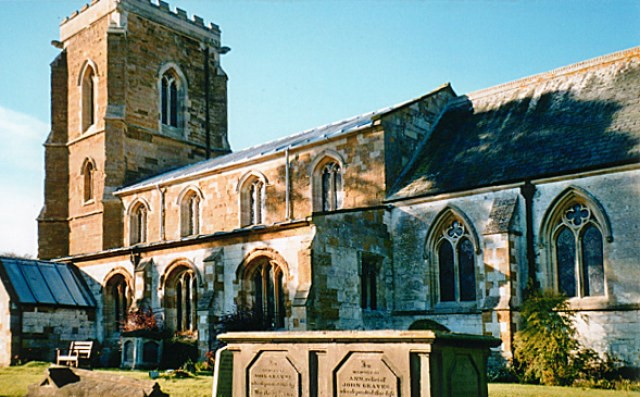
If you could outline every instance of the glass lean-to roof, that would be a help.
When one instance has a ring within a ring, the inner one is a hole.
[[[8,290],[14,294],[13,298],[22,304],[60,305],[62,306],[95,307],[95,303],[87,288],[78,275],[69,264],[22,259],[0,257],[0,277]]]

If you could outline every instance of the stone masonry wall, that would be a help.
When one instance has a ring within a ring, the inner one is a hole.
[[[334,213],[326,213],[315,215],[313,219],[317,232],[313,245],[313,272],[312,297],[308,303],[310,329],[374,329],[389,327],[389,314],[393,307],[394,292],[393,287],[393,272],[390,259],[390,242],[385,218],[388,214],[384,208],[358,211],[349,211]],[[361,308],[361,285],[362,259],[367,255],[375,259],[376,265],[377,306],[375,310]]]
[[[70,340],[96,340],[95,314],[92,309],[47,308],[48,307],[29,308],[23,307],[22,316],[21,343],[19,355],[21,359],[32,360],[55,361],[55,348],[68,348]]]
[[[240,206],[239,183],[244,176],[252,172],[258,172],[266,178],[264,224],[268,225],[287,221],[291,219],[302,219],[312,214],[312,189],[311,184],[313,172],[312,165],[316,160],[330,153],[338,153],[345,161],[342,175],[344,190],[343,208],[356,208],[379,204],[384,197],[383,182],[376,178],[383,170],[383,149],[382,132],[371,130],[329,142],[325,144],[290,152],[290,198],[291,214],[287,218],[286,207],[286,163],[284,154],[263,158],[258,162],[245,164],[216,172],[190,181],[174,183],[160,189],[153,188],[131,194],[121,194],[125,212],[136,199],[143,199],[151,205],[148,217],[148,241],[180,240],[180,203],[179,199],[186,189],[195,188],[202,192],[204,199],[201,203],[200,234],[209,234],[226,231],[231,231],[240,228]],[[129,236],[128,231],[125,236],[125,244]],[[126,231],[128,221],[124,219]]]

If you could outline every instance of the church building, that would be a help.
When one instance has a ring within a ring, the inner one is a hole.
[[[79,268],[95,301],[94,338],[107,348],[118,349],[122,323],[128,312],[140,307],[150,308],[163,329],[196,338],[202,356],[213,347],[219,319],[237,312],[252,312],[267,328],[279,330],[406,329],[418,320],[431,319],[457,332],[496,336],[502,340],[501,353],[509,359],[526,289],[548,289],[567,294],[582,341],[599,352],[612,354],[630,366],[640,367],[640,245],[635,239],[640,223],[640,46],[469,94],[459,94],[448,83],[409,101],[232,153],[227,140],[227,75],[220,63],[225,51],[219,27],[161,1],[137,0],[96,0],[61,22],[58,57],[51,63],[51,132],[45,144],[45,201],[39,220],[39,259],[72,264]]]

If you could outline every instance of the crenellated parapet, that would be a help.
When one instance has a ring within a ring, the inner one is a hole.
[[[127,26],[127,15],[131,12],[157,23],[168,26],[181,33],[207,43],[216,48],[220,48],[220,31],[219,26],[213,23],[206,24],[203,18],[197,15],[189,16],[187,12],[180,8],[172,9],[169,3],[163,1],[141,0],[94,0],[89,4],[85,4],[81,9],[77,10],[63,20],[60,25],[61,41],[65,41],[91,24],[105,17],[109,17],[109,26],[110,32],[126,32]]]

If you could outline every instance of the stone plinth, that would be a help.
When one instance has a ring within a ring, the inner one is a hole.
[[[343,331],[227,333],[217,337],[228,345],[217,352],[213,397],[315,397],[319,396],[334,397],[430,397],[440,396],[487,397],[486,361],[489,354],[489,348],[498,346],[501,342],[497,338],[427,331],[390,331]]]

